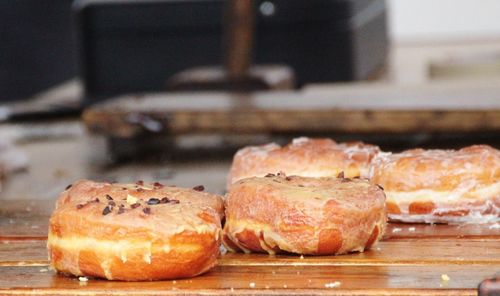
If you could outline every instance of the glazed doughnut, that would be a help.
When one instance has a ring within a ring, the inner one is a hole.
[[[361,252],[369,248],[381,238],[386,228],[385,198],[383,190],[365,180],[359,179],[321,177],[317,178],[277,175],[269,175],[265,177],[254,177],[241,180],[232,185],[226,199],[226,221],[223,232],[223,244],[231,251],[279,253],[286,252],[301,254],[324,255],[340,254],[357,251]]]
[[[228,178],[227,183],[228,190],[232,184],[241,179],[252,177],[262,177],[269,173],[277,173],[281,171],[289,175],[295,175],[309,177],[336,177],[340,172],[344,172],[345,177],[349,178],[358,177],[367,177],[369,170],[371,161],[380,151],[378,147],[360,142],[344,143],[337,143],[330,139],[313,139],[303,137],[294,139],[290,144],[282,147],[274,143],[261,146],[254,146],[246,147],[240,150],[235,154]]]
[[[221,218],[223,214],[223,202],[220,196],[202,192],[200,186],[190,189],[164,186],[160,183],[146,184],[140,181],[136,184],[122,184],[98,183],[86,180],[82,180],[75,183],[62,193],[56,203],[56,208],[51,217],[47,244],[52,267],[59,272],[79,276],[87,276],[126,281],[157,280],[191,277],[205,272],[215,265],[220,246]]]
[[[396,221],[433,223],[492,222],[499,221],[500,211],[500,151],[485,145],[476,145],[457,150],[432,150],[414,149],[395,154],[382,154],[374,160],[371,175],[371,181],[384,187],[387,198],[387,206],[389,218]]]

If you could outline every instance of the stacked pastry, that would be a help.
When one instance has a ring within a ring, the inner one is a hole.
[[[385,198],[383,190],[365,179],[368,175],[371,162],[380,152],[378,147],[361,143],[338,143],[329,139],[318,139],[300,138],[283,147],[275,144],[245,148],[237,152],[234,158],[228,179],[228,192],[226,200],[226,222],[224,228],[224,243],[228,249],[271,253],[284,252],[325,255],[340,254],[368,249],[382,237],[386,224]]]
[[[312,177],[330,177],[342,171],[346,177],[356,177],[367,178],[370,182],[383,187],[387,198],[388,220],[407,222],[442,223],[453,223],[472,222],[476,223],[495,222],[500,221],[500,151],[485,145],[477,145],[457,150],[429,150],[417,149],[396,153],[384,153],[376,146],[360,143],[346,143],[340,144],[328,139],[318,139],[298,138],[284,148],[274,144],[244,148],[236,153],[228,179],[228,189],[232,190],[233,182],[246,177],[262,176],[266,173],[282,171],[288,175],[296,175]]]

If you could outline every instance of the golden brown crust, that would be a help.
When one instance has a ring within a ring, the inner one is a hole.
[[[485,145],[476,145],[457,150],[432,150],[414,149],[395,154],[380,154],[373,162],[371,173],[371,181],[382,186],[385,190],[387,197],[389,218],[394,220],[412,222],[492,222],[499,221],[500,213],[500,151]]]
[[[221,218],[223,214],[223,201],[219,196],[190,189],[164,186],[158,183],[152,184],[110,184],[82,180],[75,183],[60,195],[50,221],[48,244],[49,253],[53,267],[61,272],[78,276],[91,276],[125,281],[170,279],[195,276],[208,270],[215,265],[220,246]]]
[[[380,188],[364,180],[343,178],[313,178],[293,176],[288,177],[283,174],[275,176],[246,178],[233,184],[226,200],[226,223],[224,227],[224,245],[233,252],[238,250],[270,253],[289,252],[301,254],[314,254],[318,255],[339,254],[367,249],[382,237],[386,225],[385,196]]]
[[[230,172],[228,178],[227,185],[228,189],[232,184],[241,179],[257,176],[262,177],[269,173],[277,173],[281,171],[289,175],[294,175],[310,177],[336,177],[340,172],[344,172],[345,177],[351,178],[356,177],[367,177],[371,161],[380,151],[378,147],[360,142],[344,143],[337,143],[330,139],[321,139],[297,138],[291,143],[283,147],[273,143],[261,146],[257,146],[247,147],[240,150],[235,154]]]

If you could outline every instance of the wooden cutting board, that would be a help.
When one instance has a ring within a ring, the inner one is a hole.
[[[218,266],[206,274],[193,278],[173,281],[143,282],[132,283],[91,279],[87,282],[82,282],[75,278],[59,275],[48,269],[46,246],[48,216],[29,219],[4,216],[0,220],[0,295],[86,295],[90,294],[109,295],[229,295],[308,295],[312,294],[373,295],[476,295],[479,283],[488,278],[499,276],[500,266],[500,231],[498,224],[454,226],[450,225],[390,224],[383,240],[370,251],[339,256],[316,256],[278,255],[227,253],[220,255]]]
[[[496,81],[486,81],[470,85],[463,83],[440,83],[417,86],[399,86],[371,83],[322,86],[312,86],[305,90],[293,92],[275,92],[244,94],[210,92],[186,93],[164,93],[121,96],[87,109],[83,114],[84,122],[90,131],[110,137],[131,138],[149,133],[174,135],[195,134],[204,134],[315,133],[392,133],[397,134],[429,132],[433,133],[468,132],[500,132],[500,83]]]

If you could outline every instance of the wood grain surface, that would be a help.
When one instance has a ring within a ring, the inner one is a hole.
[[[18,217],[0,216],[0,241],[14,241],[18,240],[22,241],[31,240],[46,240],[48,231],[48,221],[49,217],[45,216],[22,217]]]
[[[446,239],[442,240],[430,239],[414,240],[382,241],[370,250],[363,253],[355,253],[338,256],[316,256],[278,255],[230,253],[226,253],[220,256],[218,265],[225,266],[337,266],[353,265],[357,266],[392,265],[438,265],[442,264],[459,265],[480,265],[496,267],[500,266],[500,245],[498,240],[477,240],[463,239],[458,241]],[[16,266],[47,265],[46,240],[38,241],[3,241],[0,245],[0,266]]]
[[[196,278],[172,281],[146,282],[122,282],[91,279],[87,282],[81,282],[76,278],[57,275],[43,267],[0,267],[0,294],[51,294],[80,295],[84,294],[119,295],[147,295],[194,294],[211,295],[228,294],[257,295],[266,294],[281,295],[304,294],[330,294],[335,293],[353,295],[461,295],[474,295],[477,286],[483,279],[494,276],[495,272],[490,266],[431,266],[270,266],[218,266],[211,271]],[[443,273],[451,279],[447,281],[442,280]]]
[[[491,225],[470,225],[466,226],[436,225],[389,224],[389,232],[395,229],[407,229],[398,231],[396,237],[386,236],[383,241],[367,252],[336,256],[315,256],[281,255],[271,256],[263,254],[226,253],[220,256],[218,266],[208,273],[195,278],[173,281],[131,283],[91,279],[87,282],[81,282],[75,278],[56,274],[48,269],[46,242],[43,238],[32,240],[34,233],[18,225],[26,233],[20,234],[13,239],[0,238],[0,295],[20,294],[33,295],[86,295],[90,294],[111,295],[171,295],[182,294],[213,295],[228,294],[251,295],[308,295],[312,294],[367,295],[476,295],[476,288],[482,280],[499,276],[500,264],[500,234],[497,226]],[[457,234],[462,230],[469,230],[469,235],[456,237],[439,235],[451,229]],[[46,226],[46,221],[38,220],[40,226]],[[442,280],[444,274],[451,280]],[[473,233],[481,234],[474,239]]]
[[[438,83],[413,87],[403,86],[397,87],[378,84],[335,85],[327,87],[316,86],[302,92],[284,92],[256,93],[248,95],[210,92],[194,93],[159,93],[122,96],[90,108],[84,112],[83,119],[90,131],[112,137],[130,138],[149,132],[175,135],[205,133],[235,134],[242,133],[306,133],[310,132],[361,133],[400,133],[500,131],[500,88],[497,81],[486,81],[473,86],[456,84],[452,87],[445,83]]]

